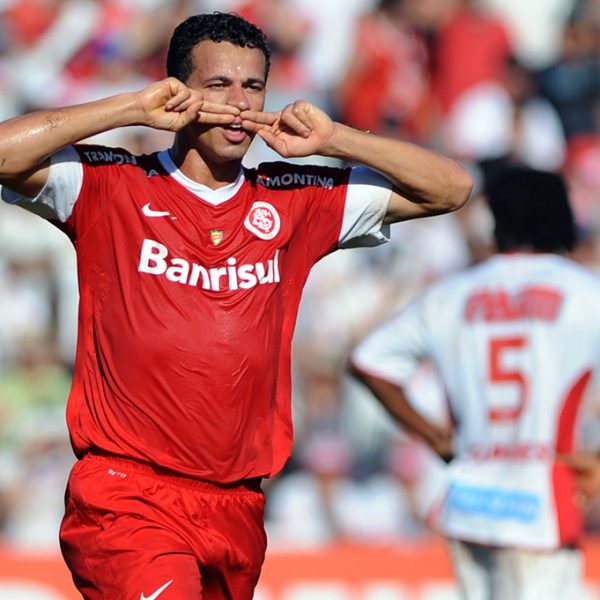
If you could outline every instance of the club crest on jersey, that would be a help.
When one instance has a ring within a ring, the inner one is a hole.
[[[281,221],[275,207],[268,203],[263,201],[256,201],[252,206],[244,222],[244,226],[258,237],[265,240],[271,240],[276,236],[280,229]]]
[[[223,238],[223,231],[218,229],[212,229],[210,232],[210,239],[213,246],[217,246],[222,242]]]

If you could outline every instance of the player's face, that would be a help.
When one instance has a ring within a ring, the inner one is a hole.
[[[199,43],[194,49],[192,53],[195,68],[186,83],[190,87],[202,91],[206,101],[235,106],[241,110],[263,110],[265,98],[265,57],[259,49],[237,46],[228,42],[218,43],[206,40]],[[202,156],[207,160],[219,163],[241,160],[247,151],[254,136],[241,129],[241,119],[237,119],[231,126],[192,126],[191,131],[195,138],[194,142]]]

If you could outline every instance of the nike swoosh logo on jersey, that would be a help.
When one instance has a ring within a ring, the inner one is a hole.
[[[173,581],[174,580],[170,580],[162,586],[149,596],[146,596],[142,593],[140,596],[140,600],[155,600]]]
[[[167,211],[160,211],[151,209],[150,204],[151,203],[148,203],[142,207],[142,211],[145,216],[150,217],[161,217],[168,216],[171,214]]]

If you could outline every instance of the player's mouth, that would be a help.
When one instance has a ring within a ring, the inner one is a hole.
[[[235,144],[243,142],[247,138],[248,134],[242,127],[241,123],[234,123],[223,127],[224,133],[225,138],[231,143],[235,143]]]

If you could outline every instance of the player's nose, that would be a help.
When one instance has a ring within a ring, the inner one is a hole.
[[[247,110],[251,107],[247,97],[246,93],[244,89],[241,85],[234,85],[230,87],[227,101],[230,105],[234,106],[242,111]]]

